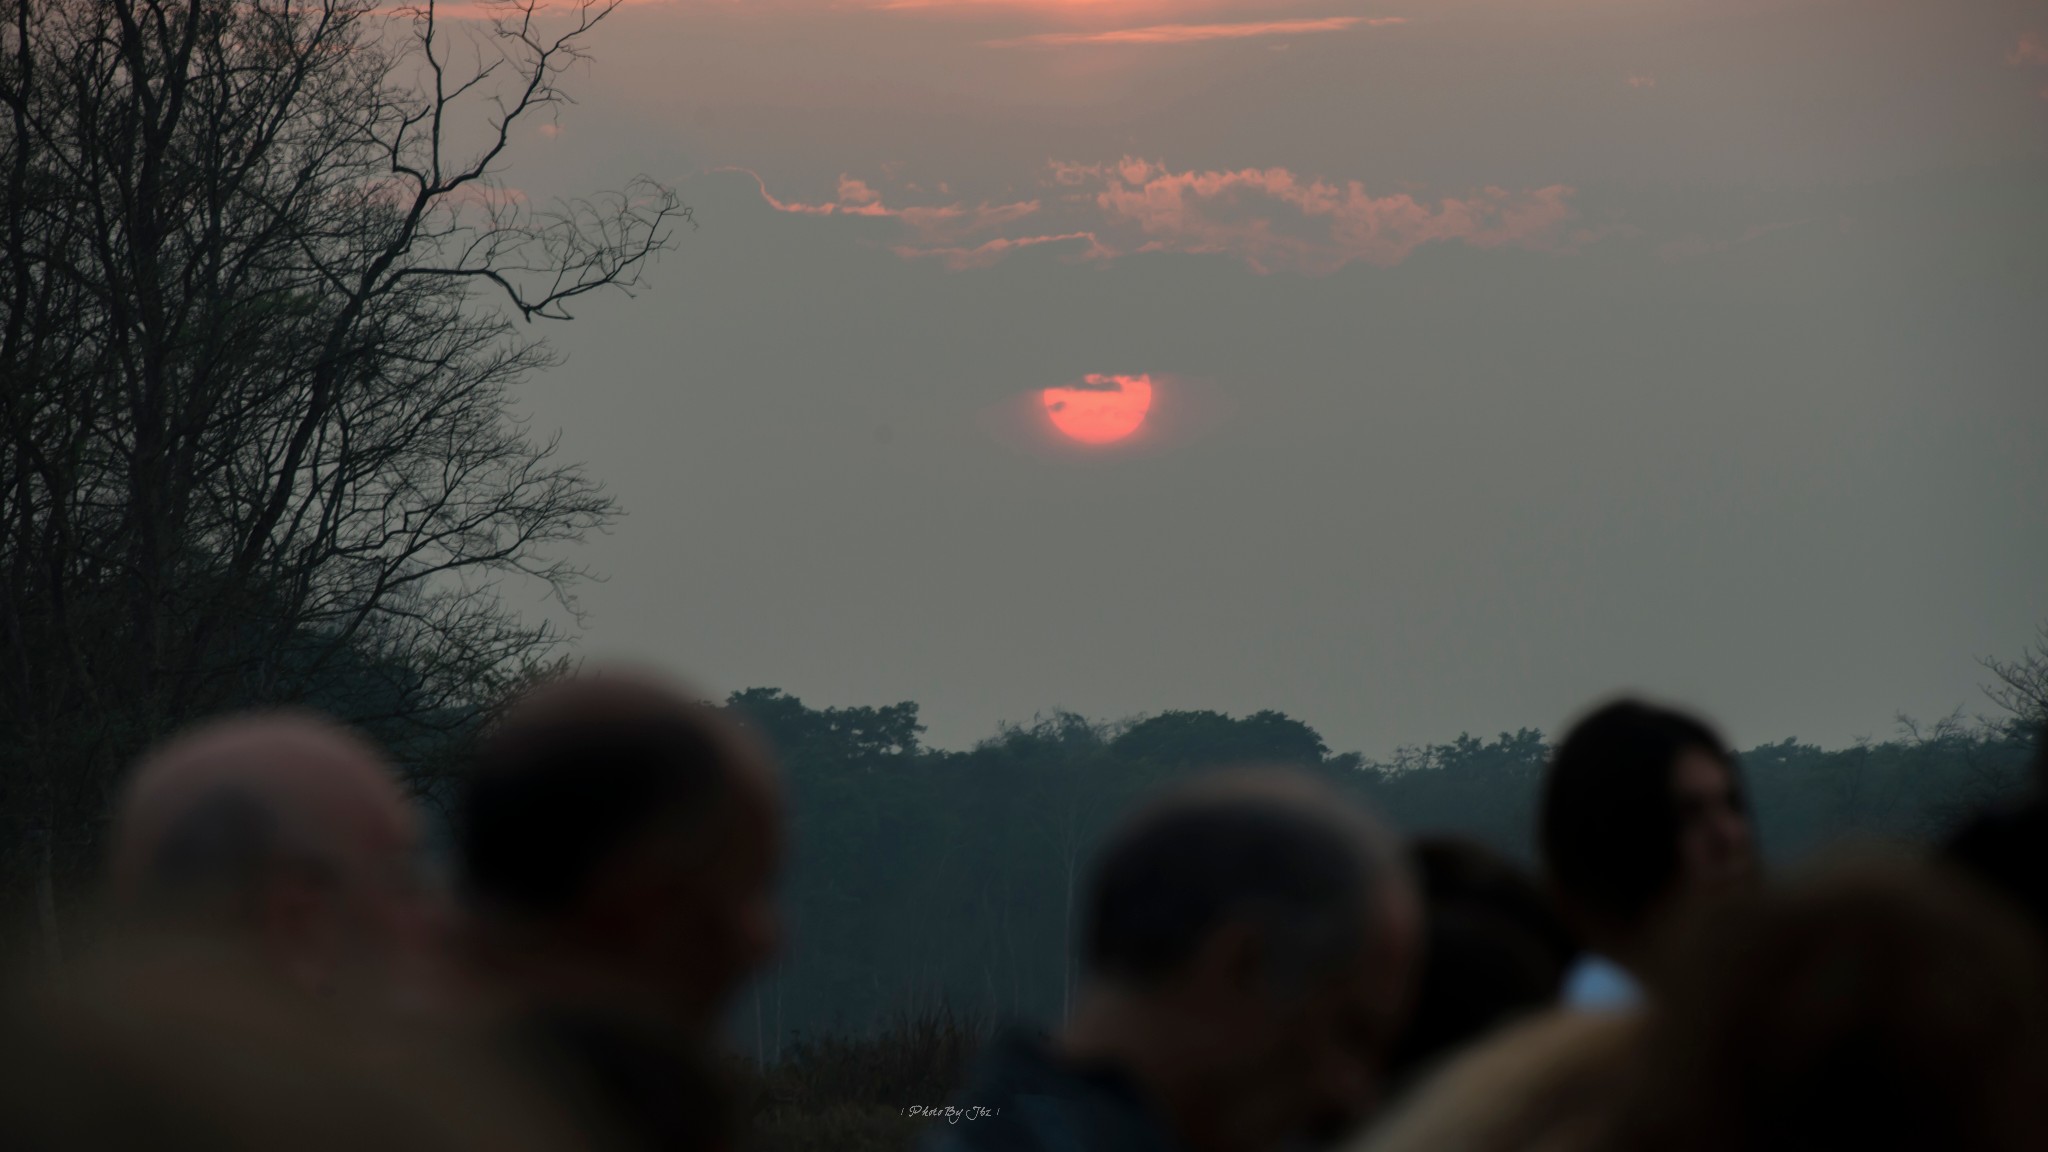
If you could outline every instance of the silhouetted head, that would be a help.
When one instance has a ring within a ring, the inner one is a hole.
[[[136,767],[116,808],[109,887],[118,911],[138,926],[250,943],[283,975],[311,989],[395,980],[430,950],[430,907],[418,883],[416,824],[385,760],[356,734],[312,713],[276,712],[229,717],[187,730],[147,755]]]
[[[2048,940],[2048,728],[2037,735],[2033,785],[2024,799],[2015,805],[1980,812],[1958,829],[1944,845],[1945,854],[1971,877],[2024,912],[2036,928]]]
[[[458,831],[467,897],[473,910],[503,945],[498,960],[515,959],[510,952],[544,952],[555,967],[548,976],[529,968],[529,990],[544,996],[569,989],[545,987],[548,981],[577,981],[645,999],[648,1010],[708,1033],[725,1000],[774,952],[780,935],[773,891],[781,856],[781,800],[773,766],[746,734],[711,707],[658,680],[640,674],[610,673],[553,681],[520,700],[482,740],[459,802]]]
[[[1124,1062],[1153,1087],[1191,1148],[1257,1148],[1307,1133],[1329,1135],[1364,1115],[1376,1098],[1382,1061],[1405,1012],[1418,927],[1414,893],[1396,839],[1354,802],[1310,777],[1274,769],[1214,775],[1176,789],[1132,818],[1105,847],[1089,886],[1084,957],[1091,988],[1068,1034],[1078,1052]]]
[[[1617,953],[1639,951],[1662,913],[1700,892],[1750,881],[1757,873],[1756,851],[1744,789],[1734,758],[1719,736],[1702,721],[1677,711],[1627,699],[1598,708],[1575,724],[1554,751],[1541,801],[1539,838],[1542,855],[1562,909],[1593,946]]]
[[[1788,1152],[1828,1147],[1876,1152],[2011,1152],[2048,1147],[2048,1000],[2048,955],[2017,915],[1943,871],[1909,860],[1871,860],[1834,868],[1755,901],[1733,902],[1696,926],[1652,1023],[1640,1094],[1631,1099],[1618,1144],[1629,1152]]]
[[[1480,844],[1453,837],[1430,837],[1415,842],[1410,855],[1421,882],[1426,938],[1416,1002],[1390,1064],[1390,1076],[1401,1079],[1421,1073],[1440,1060],[1517,1017],[1553,1004],[1573,949],[1571,938],[1540,884],[1508,860]]]

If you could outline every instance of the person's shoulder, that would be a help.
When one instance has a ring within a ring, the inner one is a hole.
[[[1472,1152],[1515,1152],[1547,1143],[1551,1136],[1603,1107],[1616,1096],[1643,1027],[1643,1015],[1634,1011],[1588,1012],[1557,1008],[1512,1025],[1456,1057],[1429,1078],[1354,1144],[1351,1152],[1415,1152],[1456,1149]]]
[[[1000,1031],[984,1049],[966,1085],[942,1108],[927,1113],[928,1128],[918,1146],[920,1152],[1165,1152],[1168,1145],[1155,1120],[1108,1070],[1075,1067],[1060,1056],[1043,1030],[1020,1025]]]
[[[668,1147],[714,1147],[730,1141],[737,1128],[736,1087],[730,1074],[708,1051],[632,1019],[608,1013],[541,1008],[510,1022],[502,1038],[523,1070],[562,1099],[585,1124],[605,1133],[605,1145]]]

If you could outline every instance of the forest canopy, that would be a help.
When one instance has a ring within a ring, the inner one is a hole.
[[[870,1029],[894,1017],[944,1004],[983,1018],[1052,1019],[1072,993],[1070,926],[1093,848],[1137,798],[1175,777],[1209,768],[1250,762],[1293,765],[1323,776],[1359,796],[1406,832],[1468,835],[1524,862],[1533,862],[1534,798],[1550,748],[1546,733],[1528,729],[1402,749],[1383,761],[1331,750],[1313,727],[1279,712],[1172,711],[1110,724],[1062,710],[1009,726],[965,751],[927,748],[917,704],[815,708],[776,688],[754,688],[732,694],[725,705],[773,746],[791,783],[792,851],[784,902],[792,934],[782,962],[740,1006],[734,1032],[769,1060],[793,1037]],[[2024,777],[2031,748],[2022,726],[1951,718],[1927,727],[1903,720],[1895,737],[1832,750],[1788,738],[1740,753],[1766,857],[1781,866],[1845,838],[1925,840],[1942,834],[1966,813],[2010,793]]]

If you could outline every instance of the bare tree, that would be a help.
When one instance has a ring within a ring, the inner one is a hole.
[[[0,822],[46,874],[86,864],[117,768],[143,743],[200,712],[253,701],[315,700],[404,744],[461,727],[503,687],[550,659],[560,636],[505,606],[507,581],[547,589],[573,614],[572,586],[583,574],[560,550],[617,513],[603,489],[514,418],[509,389],[553,359],[522,323],[567,315],[582,295],[633,286],[690,210],[647,178],[599,198],[536,206],[497,183],[516,126],[565,99],[558,82],[617,0],[495,4],[486,20],[449,21],[430,4],[393,13],[360,0],[0,0],[0,173],[6,268],[0,301]]]
[[[2017,659],[2009,661],[1986,657],[1981,662],[1993,675],[1996,681],[1986,692],[1994,702],[2012,714],[2018,727],[2028,730],[2028,736],[2040,732],[2048,723],[2048,623],[2042,623],[2034,640]]]

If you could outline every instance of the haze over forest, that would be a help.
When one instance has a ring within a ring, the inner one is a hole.
[[[739,1046],[775,1060],[792,1041],[875,1030],[946,1006],[971,1020],[1060,1019],[1072,988],[1077,889],[1107,832],[1140,798],[1189,773],[1244,763],[1283,764],[1319,775],[1415,836],[1453,836],[1478,842],[1528,866],[1535,863],[1536,794],[1551,750],[1546,733],[1529,729],[1413,746],[1383,760],[1333,750],[1313,727],[1277,711],[1241,716],[1178,709],[1131,724],[1105,724],[1067,713],[1004,729],[963,753],[925,748],[918,705],[818,709],[777,689],[735,693],[727,705],[774,746],[790,779],[792,858],[782,894],[793,943],[735,1008],[728,1027]],[[1969,815],[2016,793],[2025,780],[2036,725],[2048,714],[2048,646],[2026,661],[2026,722],[1986,725],[1942,722],[1908,725],[1887,740],[1834,751],[1787,739],[1742,750],[1741,768],[1764,857],[1779,870],[1848,844],[1936,842]]]
[[[819,704],[919,700],[933,745],[956,748],[1055,707],[1108,718],[1173,709],[1282,710],[1368,755],[1471,732],[1555,727],[1594,696],[1634,687],[1698,705],[1745,744],[1793,736],[1834,748],[1981,701],[1979,657],[2011,654],[2048,614],[2048,387],[2042,387],[2048,258],[2048,14],[2036,3],[1807,0],[1418,0],[1316,8],[1285,0],[721,4],[686,0],[623,6],[590,39],[591,62],[564,77],[576,101],[516,140],[503,181],[536,200],[646,173],[676,185],[696,216],[635,299],[607,299],[546,332],[568,360],[522,390],[526,409],[619,497],[626,517],[576,554],[608,581],[585,589],[585,654],[658,660],[720,692],[773,683]],[[1017,400],[1095,373],[1151,374],[1172,433],[1091,453],[1053,452],[1013,429]]]
[[[1107,827],[1144,794],[1188,772],[1248,761],[1293,765],[1371,803],[1407,833],[1455,833],[1529,862],[1533,793],[1556,732],[1587,704],[1632,689],[1705,714],[1737,749],[1772,865],[1857,837],[1927,840],[2019,784],[2048,703],[2048,14],[2036,0],[1408,0],[1315,7],[1298,0],[637,0],[412,9],[209,1],[178,20],[85,1],[19,8],[0,59],[0,265],[0,669],[0,954],[62,969],[95,934],[112,807],[140,753],[208,715],[285,703],[327,711],[380,743],[414,799],[446,805],[488,721],[574,658],[654,663],[761,731],[789,776],[788,947],[740,1007],[764,1062],[798,1031],[855,1033],[934,1004],[1049,1020],[1069,1006],[1077,881]]]

